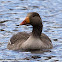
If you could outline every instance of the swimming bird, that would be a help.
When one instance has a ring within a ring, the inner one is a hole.
[[[20,32],[12,36],[9,43],[8,42],[7,48],[10,50],[36,50],[47,49],[51,49],[53,46],[51,41],[49,37],[43,33],[42,32],[43,27],[42,20],[40,16],[37,12],[32,12],[28,13],[24,21],[19,24],[22,25],[27,25],[28,24],[33,26],[33,29],[31,33],[30,34],[25,32]]]

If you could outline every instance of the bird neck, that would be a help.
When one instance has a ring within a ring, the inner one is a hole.
[[[35,37],[40,37],[42,32],[42,26],[41,25],[37,26],[39,25],[35,26],[33,26],[32,35]]]

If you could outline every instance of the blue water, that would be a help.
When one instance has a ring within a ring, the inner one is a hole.
[[[9,62],[13,61],[24,62],[62,62],[62,0],[0,0],[0,62],[5,61],[9,61]],[[50,51],[46,51],[41,53],[39,52],[32,52],[34,53],[30,52],[26,52],[16,51],[8,50],[7,47],[8,42],[13,34],[17,34],[15,33],[20,32],[26,31],[27,32],[31,32],[32,28],[29,28],[32,26],[18,26],[25,18],[28,12],[38,12],[40,15],[43,21],[42,20],[43,24],[43,34],[44,32],[47,36],[48,35],[52,42],[53,46],[52,50],[51,48]]]

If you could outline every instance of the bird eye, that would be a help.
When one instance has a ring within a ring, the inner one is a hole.
[[[35,13],[33,13],[32,16],[33,17],[37,16],[40,17],[39,14]]]
[[[33,15],[34,18],[36,15]]]

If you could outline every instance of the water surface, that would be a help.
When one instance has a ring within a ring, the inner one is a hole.
[[[40,61],[45,62],[62,62],[62,0],[15,0],[17,1],[13,0],[0,0],[0,61],[11,61],[9,60],[14,61],[16,61],[21,62],[19,61],[24,62],[36,62],[34,61],[38,62],[42,62]],[[38,12],[40,15],[43,21],[42,20],[43,24],[43,33],[44,33],[49,36],[49,37],[51,40],[53,45],[53,49],[52,49],[48,51],[43,52],[39,51],[39,52],[37,51],[33,53],[34,52],[26,52],[16,51],[8,50],[7,47],[8,42],[13,34],[17,34],[15,33],[20,32],[26,31],[27,32],[31,32],[32,29],[31,26],[18,26],[25,18],[28,12]]]

